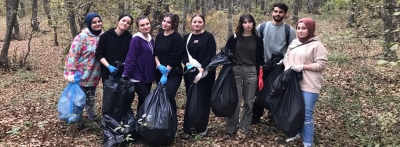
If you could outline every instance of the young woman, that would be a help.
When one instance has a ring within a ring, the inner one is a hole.
[[[128,14],[124,14],[119,16],[116,27],[110,29],[103,34],[100,38],[98,46],[96,50],[96,57],[102,64],[101,68],[101,72],[102,80],[108,79],[110,73],[115,73],[115,76],[121,77],[123,69],[120,69],[117,73],[117,68],[114,62],[118,61],[122,63],[125,62],[126,56],[128,52],[129,48],[130,41],[133,35],[128,31],[133,22],[132,16]]]
[[[95,117],[95,90],[99,83],[100,77],[100,64],[95,58],[95,52],[100,36],[102,33],[102,22],[101,18],[98,14],[94,13],[89,13],[85,18],[85,23],[87,28],[83,30],[80,34],[76,36],[72,42],[65,64],[64,77],[71,83],[79,83],[82,89],[86,95],[86,104],[85,108],[89,120],[93,120]],[[82,75],[81,79],[78,81],[74,81],[74,75]]]
[[[186,92],[189,88],[191,82],[196,83],[201,82],[205,86],[204,93],[207,97],[204,97],[203,102],[204,111],[200,119],[206,122],[199,126],[192,126],[188,123],[187,116],[187,106],[185,112],[184,124],[183,128],[185,134],[193,135],[193,133],[201,135],[206,135],[208,122],[209,119],[210,107],[211,90],[213,86],[215,78],[215,71],[207,72],[209,73],[203,76],[205,69],[209,64],[211,60],[216,54],[216,43],[213,34],[210,33],[204,30],[205,24],[205,19],[203,15],[197,14],[192,17],[191,23],[192,33],[184,36],[183,41],[184,50],[182,62],[186,65],[186,69],[194,68],[198,68],[199,72],[193,81],[189,81],[185,79]],[[189,62],[189,58],[187,52],[193,57],[193,59],[197,60],[200,65]]]
[[[137,111],[146,98],[150,92],[152,83],[155,78],[155,69],[156,65],[155,63],[153,54],[154,40],[149,33],[151,29],[150,22],[148,18],[143,16],[139,16],[136,21],[136,24],[140,32],[135,33],[131,39],[128,54],[127,54],[124,66],[123,78],[129,78],[130,82],[134,82],[135,87],[135,91],[138,96],[138,100]]]
[[[318,99],[323,80],[322,73],[326,66],[328,58],[327,57],[328,53],[323,45],[315,35],[315,31],[316,27],[314,20],[310,18],[303,18],[298,21],[296,27],[297,39],[293,40],[289,46],[283,62],[285,66],[285,70],[290,68],[297,72],[302,72],[303,78],[299,83],[302,91],[305,104],[305,121],[302,130],[295,137],[287,139],[286,141],[289,142],[299,138],[303,137],[303,142],[304,146],[309,147],[313,146],[314,125],[314,121],[313,117],[314,107]]]
[[[264,65],[263,42],[262,38],[256,34],[256,23],[252,15],[248,14],[241,15],[237,26],[235,32],[235,34],[230,36],[226,44],[226,45],[232,52],[235,55],[233,59],[234,66],[232,68],[235,76],[237,89],[239,98],[243,98],[244,103],[241,116],[239,119],[240,104],[240,100],[237,106],[236,110],[232,117],[228,118],[226,129],[227,138],[235,134],[238,130],[240,128],[247,138],[247,136],[251,130],[251,120],[255,94],[258,89],[257,86],[258,78],[257,70],[262,69],[262,65]]]
[[[181,63],[182,57],[181,52],[182,54],[182,44],[181,46],[182,39],[181,35],[177,32],[179,21],[179,16],[171,13],[166,13],[162,22],[162,27],[164,31],[160,33],[156,36],[155,43],[154,52],[155,60],[157,67],[158,71],[156,71],[156,83],[160,82],[166,86],[167,93],[171,104],[175,112],[177,108],[175,98],[176,93],[180,85],[182,79],[183,69]]]

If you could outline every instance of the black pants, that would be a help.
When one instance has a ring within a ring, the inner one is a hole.
[[[151,90],[152,83],[136,82],[134,82],[135,90],[135,92],[138,96],[138,103],[136,112],[138,112],[139,109],[142,104],[147,96],[150,94],[150,90]]]
[[[185,134],[192,135],[196,134],[201,133],[207,130],[207,126],[209,121],[209,117],[211,105],[210,103],[211,101],[211,92],[215,79],[215,71],[213,72],[209,72],[209,73],[205,78],[201,79],[198,83],[200,83],[204,84],[205,87],[204,92],[207,96],[203,98],[203,104],[204,110],[201,117],[202,122],[198,125],[197,126],[193,126],[189,123],[188,118],[188,113],[187,115],[186,110],[188,107],[187,103],[186,103],[184,119],[183,129]],[[192,81],[190,81],[185,78],[186,93],[188,93],[187,91]],[[189,98],[188,95],[187,98]]]
[[[181,75],[169,75],[167,78],[166,89],[168,97],[170,101],[172,107],[175,112],[177,111],[177,107],[175,98],[177,91],[178,90],[181,83],[182,77]],[[156,74],[156,82],[159,83],[161,76],[161,74]]]
[[[253,108],[253,114],[252,119],[257,120],[259,120],[264,114],[264,108],[257,105],[254,105]],[[265,69],[263,69],[263,78],[264,82],[265,80],[271,72],[271,70]],[[265,86],[265,83],[264,84]]]

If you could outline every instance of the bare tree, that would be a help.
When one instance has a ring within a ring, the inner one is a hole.
[[[119,14],[123,14],[126,13],[125,6],[125,1],[119,1],[118,4]]]
[[[188,11],[189,0],[184,0],[184,5],[181,18],[180,27],[180,31],[179,31],[182,36],[185,35],[186,31],[185,33],[186,28],[187,18],[186,20]]]
[[[10,23],[10,19],[12,14],[14,10],[18,10],[13,8],[13,1],[11,0],[5,0],[6,8],[6,23],[8,24]],[[14,39],[20,39],[20,31],[19,26],[18,19],[16,19],[14,24],[13,25],[13,29],[11,29],[15,32],[12,34],[11,33],[11,38]]]
[[[384,0],[383,15],[382,20],[383,18],[384,26],[384,44],[383,49],[384,55],[384,59],[388,61],[393,61],[393,62],[397,61],[397,57],[396,52],[395,50],[391,50],[390,48],[394,41],[394,37],[393,33],[394,27],[393,19],[391,13],[395,11],[395,4],[396,4],[395,0]]]
[[[227,0],[228,16],[227,21],[228,19],[228,37],[233,34],[232,18],[233,12],[232,0]]]
[[[266,7],[266,0],[261,0],[261,8],[263,15],[266,15],[267,12]]]
[[[20,0],[20,9],[18,14],[19,18],[22,18],[26,16],[26,13],[25,4],[24,0]]]
[[[86,16],[90,11],[91,7],[93,4],[93,2],[89,1],[87,1],[84,5],[84,10],[85,10],[83,14],[82,14],[80,18],[80,22],[79,26],[80,30],[83,30],[85,26],[85,22],[84,21]]]
[[[299,0],[294,0],[293,7],[293,16],[292,21],[293,19],[293,24],[296,24],[298,22],[299,18],[298,14],[299,10],[299,6],[300,6]]]
[[[19,0],[13,0],[12,3],[12,10],[11,15],[9,18],[9,23],[7,23],[7,25],[5,37],[4,42],[0,56],[0,66],[7,67],[8,65],[8,53],[10,45],[11,39],[12,29],[16,20],[17,16],[17,11],[13,11],[18,8]]]
[[[201,0],[201,9],[203,16],[206,16],[207,10],[206,9],[205,0]]]
[[[42,4],[46,15],[47,17],[48,24],[52,29],[53,27],[54,38],[53,36],[54,40],[54,45],[58,46],[59,45],[58,41],[57,26],[55,25],[53,25],[51,14],[49,6],[49,1],[51,0],[42,0]]]
[[[32,3],[32,15],[31,24],[32,30],[36,32],[40,31],[39,27],[39,23],[37,18],[37,14],[38,0],[33,0]]]
[[[76,36],[78,33],[75,17],[74,9],[73,8],[75,4],[75,0],[64,0],[65,6],[66,4],[67,14],[67,18],[69,21],[70,28],[70,32],[72,37]]]

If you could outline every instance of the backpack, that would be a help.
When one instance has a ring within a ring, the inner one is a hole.
[[[289,40],[290,34],[290,26],[285,23],[284,24],[285,29],[286,41],[286,45],[284,46],[288,46],[290,44]],[[264,22],[260,24],[260,32],[259,30],[260,34],[260,37],[263,38],[264,36],[264,31],[266,24],[266,22]]]

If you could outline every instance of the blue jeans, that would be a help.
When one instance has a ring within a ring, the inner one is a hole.
[[[314,121],[313,117],[314,107],[316,103],[318,100],[319,95],[320,94],[303,91],[302,90],[305,106],[305,121],[302,130],[299,131],[299,132],[303,138],[303,145],[308,147],[313,145],[314,127]]]

